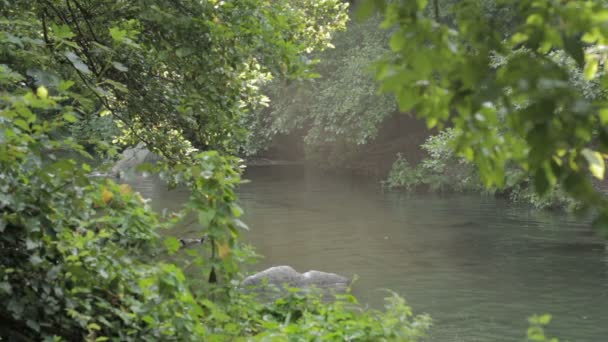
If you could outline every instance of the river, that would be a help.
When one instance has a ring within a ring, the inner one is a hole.
[[[252,229],[243,236],[265,257],[253,268],[259,270],[275,265],[290,265],[302,272],[313,269],[360,277],[353,287],[354,294],[366,305],[379,308],[386,293],[382,289],[390,289],[404,296],[416,313],[429,313],[434,321],[428,341],[524,341],[528,316],[537,313],[552,313],[553,321],[548,332],[564,341],[596,342],[605,341],[608,335],[608,249],[590,233],[588,221],[559,213],[534,210],[489,196],[471,195],[428,195],[383,192],[378,183],[357,177],[331,176],[301,167],[267,166],[248,168],[244,178],[252,181],[239,188],[240,202],[246,213],[243,219]],[[173,208],[185,199],[185,191],[169,191],[154,178],[137,177],[130,181],[158,209]]]

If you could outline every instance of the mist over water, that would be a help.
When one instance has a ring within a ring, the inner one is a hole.
[[[252,229],[244,236],[265,258],[253,268],[259,270],[276,265],[290,265],[302,272],[313,269],[360,277],[352,290],[363,303],[375,307],[382,306],[383,289],[391,289],[405,297],[416,313],[429,313],[434,321],[429,341],[524,341],[528,317],[535,313],[551,313],[554,318],[548,332],[564,341],[604,341],[608,333],[608,250],[589,231],[587,222],[561,213],[536,211],[498,199],[476,195],[440,195],[384,193],[377,182],[356,178],[327,176],[298,166],[250,167],[243,178],[253,181],[241,186],[239,193],[245,213],[244,220]],[[183,191],[166,192],[166,187],[154,178],[135,178],[131,183],[148,198],[156,209],[177,207],[188,195]],[[194,228],[184,226],[182,234],[189,235]]]

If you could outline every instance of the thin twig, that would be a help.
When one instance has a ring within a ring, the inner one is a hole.
[[[50,41],[48,35],[48,30],[46,20],[46,18],[48,14],[46,10],[47,9],[44,9],[42,15],[42,24],[43,34],[43,38],[45,42],[47,47],[51,48],[53,44]]]
[[[79,35],[79,41],[81,48],[82,46],[82,51],[86,57],[88,63],[91,68],[93,73],[97,76],[99,76],[96,64],[91,55],[89,51],[89,46],[88,46],[86,37],[83,32],[78,22],[78,17],[75,13],[70,4],[70,0],[66,0],[66,5],[72,17],[74,25],[78,31]]]
[[[435,15],[435,19],[439,24],[440,22],[440,14],[438,0],[434,0],[433,2],[434,6]]]
[[[95,41],[101,44],[95,33],[89,20],[91,16],[91,14],[83,8],[81,4],[77,1],[76,0],[72,0],[78,8],[83,14],[83,19],[87,25],[89,30]]]

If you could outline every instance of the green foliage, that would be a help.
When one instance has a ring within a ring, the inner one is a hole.
[[[529,318],[529,323],[530,325],[527,331],[527,338],[529,341],[544,342],[559,342],[558,338],[550,338],[545,335],[545,327],[551,322],[552,316],[549,314],[544,314],[542,315],[535,315]]]
[[[330,303],[324,303],[320,297],[312,295],[303,296],[299,293],[293,293],[288,297],[278,300],[266,309],[267,316],[274,318],[264,323],[265,331],[255,337],[262,340],[327,341],[364,341],[387,340],[403,341],[407,342],[418,341],[425,337],[431,322],[429,317],[425,315],[413,316],[412,312],[403,299],[394,293],[386,299],[385,310],[362,310],[353,296],[349,295],[339,295],[337,301]]]
[[[549,190],[546,194],[542,195],[538,194],[535,190],[533,182],[530,176],[523,170],[514,166],[510,166],[506,171],[506,176],[505,187],[500,190],[495,190],[509,199],[514,202],[527,204],[537,209],[551,209],[564,210],[570,212],[574,212],[580,208],[580,202],[574,199],[566,193],[560,185],[556,185],[555,188]]]
[[[239,121],[249,107],[254,106],[263,98],[258,89],[259,82],[273,74],[294,78],[308,77],[313,65],[301,56],[328,46],[333,32],[344,25],[346,5],[337,0],[292,2],[284,0],[274,1],[244,0],[236,2],[210,1],[201,2],[156,0],[114,1],[101,3],[71,0],[62,3],[13,1],[10,6],[2,8],[2,60],[31,77],[28,82],[43,85],[52,92],[61,76],[75,82],[74,88],[81,92],[80,98],[87,101],[86,107],[78,115],[86,118],[108,113],[134,141],[143,141],[166,157],[177,159],[174,151],[164,153],[171,145],[162,138],[171,131],[178,131],[199,148],[231,151],[246,133]],[[36,55],[26,49],[33,45],[44,48],[44,53]]]
[[[0,149],[0,165],[2,197],[0,202],[2,235],[0,239],[1,261],[0,276],[2,287],[0,294],[2,305],[2,335],[14,336],[15,332],[31,338],[57,335],[69,339],[105,337],[124,340],[134,340],[184,336],[202,329],[197,322],[201,313],[184,283],[181,271],[170,265],[146,263],[146,259],[158,248],[156,228],[162,226],[158,216],[134,193],[126,186],[119,186],[110,181],[90,179],[86,174],[91,171],[90,166],[56,156],[57,151],[76,151],[86,156],[86,152],[70,138],[55,140],[54,134],[69,122],[74,108],[60,104],[70,98],[69,89],[65,89],[53,96],[46,96],[39,90],[35,96],[28,88],[16,87],[9,93],[3,92],[0,97],[2,141]],[[19,75],[4,66],[1,79],[20,79]],[[183,312],[184,316],[175,316],[174,311]],[[162,300],[166,305],[155,305]],[[175,330],[176,325],[185,329]]]
[[[386,180],[382,181],[383,186],[385,186],[391,189],[403,189],[409,191],[413,190],[422,183],[422,176],[420,173],[418,168],[413,168],[405,158],[399,153],[390,170]]]
[[[378,94],[377,86],[369,69],[370,64],[388,51],[387,34],[378,28],[379,18],[375,17],[365,22],[351,22],[347,31],[338,33],[333,43],[336,47],[315,55],[321,61],[314,70],[319,73],[319,78],[298,82],[281,78],[273,80],[266,88],[270,101],[268,108],[262,108],[248,117],[246,125],[254,128],[253,133],[244,149],[247,154],[253,154],[267,147],[274,135],[281,133],[288,133],[298,129],[305,129],[304,140],[309,156],[326,161],[332,160],[322,154],[340,155],[358,145],[365,144],[375,137],[383,120],[396,111],[396,104],[392,96]],[[334,149],[339,152],[333,153],[326,149]]]
[[[422,188],[434,191],[479,192],[505,196],[515,202],[524,203],[539,209],[560,209],[575,210],[580,204],[565,193],[562,188],[558,186],[544,195],[540,195],[535,192],[531,180],[524,171],[510,164],[505,171],[505,186],[501,189],[484,187],[480,179],[479,172],[475,164],[457,155],[454,147],[457,137],[456,131],[452,129],[445,129],[436,135],[430,136],[422,146],[428,156],[413,168],[402,155],[398,155],[386,179],[381,183],[390,189],[402,189],[410,191]]]
[[[604,1],[570,1],[566,3],[547,1],[507,1],[503,3],[506,8],[513,8],[515,19],[507,31],[485,12],[482,3],[473,0],[461,1],[453,7],[453,23],[438,22],[427,10],[428,1],[369,1],[366,7],[384,14],[383,26],[392,32],[390,43],[391,50],[376,66],[376,75],[383,91],[395,95],[401,111],[413,110],[433,127],[447,123],[461,132],[455,144],[458,155],[475,162],[485,186],[504,187],[508,167],[512,164],[525,171],[531,178],[536,192],[541,196],[560,184],[566,193],[582,203],[583,207],[598,210],[599,225],[608,226],[608,201],[593,189],[590,176],[603,179],[605,171],[603,159],[608,147],[605,115],[606,101],[588,95],[588,90],[571,83],[571,63],[556,62],[556,54],[574,62],[587,80],[597,80],[602,95],[606,86],[604,68],[606,56],[602,51],[608,39],[605,24],[608,9]],[[496,56],[508,56],[504,64],[492,64]]]
[[[409,191],[421,186],[433,191],[484,191],[475,166],[463,158],[457,156],[454,152],[453,145],[456,135],[453,129],[446,129],[435,135],[429,137],[421,147],[429,155],[417,165],[413,167],[399,154],[389,173],[387,180],[382,183],[389,188],[402,188]]]
[[[253,85],[267,72],[285,73],[295,78],[307,76],[309,66],[299,56],[327,45],[334,27],[340,26],[345,6],[337,1],[242,1],[227,2],[153,1],[89,1],[69,0],[64,2],[42,1],[14,1],[0,9],[0,177],[0,337],[15,340],[221,341],[235,339],[266,340],[269,335],[309,341],[323,336],[335,340],[360,332],[362,339],[406,337],[417,341],[428,325],[427,317],[413,317],[405,303],[395,296],[385,312],[358,310],[350,296],[327,305],[313,296],[293,296],[268,305],[235,289],[240,263],[253,253],[239,242],[240,230],[248,227],[238,219],[242,213],[234,190],[240,182],[240,160],[211,151],[200,152],[192,146],[228,149],[239,134],[238,123],[244,104],[253,104],[260,95]],[[143,169],[159,173],[171,187],[182,187],[192,192],[182,209],[160,216],[128,185],[90,176],[95,170],[89,164],[93,159],[83,143],[95,153],[116,151],[110,144],[114,139],[142,141],[166,158]],[[208,241],[200,248],[185,249],[188,276],[168,259],[182,247],[169,230],[189,216],[196,216],[200,235]]]

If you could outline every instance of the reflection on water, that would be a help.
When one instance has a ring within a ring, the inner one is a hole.
[[[522,341],[527,327],[526,318],[534,313],[552,312],[554,321],[549,332],[569,341],[604,341],[608,330],[608,255],[603,244],[593,238],[584,222],[561,214],[532,211],[496,199],[470,195],[409,195],[381,192],[377,183],[355,178],[326,176],[294,167],[251,167],[244,178],[253,180],[239,189],[242,206],[246,212],[244,219],[252,229],[245,236],[265,258],[255,267],[261,269],[274,265],[288,264],[300,271],[315,269],[360,277],[353,290],[364,303],[377,307],[385,294],[382,289],[389,288],[404,296],[417,313],[428,313],[435,319],[430,341]],[[134,186],[151,198],[156,209],[175,208],[188,195],[183,191],[167,192],[162,184],[151,178],[133,179]]]

